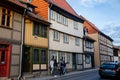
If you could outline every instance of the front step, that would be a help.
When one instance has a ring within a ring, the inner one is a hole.
[[[8,79],[7,77],[0,77],[0,80],[10,80],[12,79]]]
[[[25,79],[25,80],[29,78],[33,78],[35,76],[31,73],[25,73],[24,75],[23,73],[23,77],[22,75],[23,79]]]

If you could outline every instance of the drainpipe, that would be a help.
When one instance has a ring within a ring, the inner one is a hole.
[[[22,36],[21,34],[22,38],[21,36],[22,43],[21,41],[21,47],[20,60],[20,66],[19,71],[20,69],[19,73],[18,80],[21,80],[22,74],[22,61],[23,57],[22,59],[23,55],[23,50],[24,38],[24,31],[25,19],[26,10],[25,8],[22,16]]]

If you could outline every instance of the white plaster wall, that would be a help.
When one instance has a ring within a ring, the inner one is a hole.
[[[80,39],[80,46],[76,46],[75,43],[75,37],[71,36],[69,36],[69,43],[68,44],[63,42],[63,33],[60,33],[60,40],[59,41],[55,41],[53,38],[54,32],[54,30],[48,30],[50,31],[49,34],[49,49],[54,50],[62,51],[73,52],[82,53],[83,51],[82,44],[83,46],[82,41],[82,39]]]
[[[78,29],[74,29],[73,22],[73,20],[69,19],[68,20],[68,26],[62,25],[64,24],[59,23],[55,20],[50,20],[51,24],[52,23],[50,28],[63,32],[69,34],[77,36],[82,38],[83,36],[83,24],[79,22],[78,25]]]

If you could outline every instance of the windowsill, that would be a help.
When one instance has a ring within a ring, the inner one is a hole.
[[[55,21],[55,17],[53,20],[53,18],[49,18],[54,21]]]
[[[69,42],[64,42],[65,44],[69,44]]]
[[[68,24],[63,24],[62,22],[58,21],[56,22],[58,23],[67,27],[68,27]]]
[[[76,46],[81,46],[78,44],[76,44]]]
[[[77,30],[79,29],[74,27],[75,30]]]
[[[60,40],[52,39],[55,41],[60,42]]]
[[[1,25],[0,25],[0,27],[12,30],[13,29],[7,26]]]

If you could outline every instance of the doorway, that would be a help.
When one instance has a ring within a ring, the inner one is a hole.
[[[0,77],[8,77],[9,73],[9,67],[10,59],[9,61],[10,57],[10,52],[9,45],[4,44],[0,44]]]

